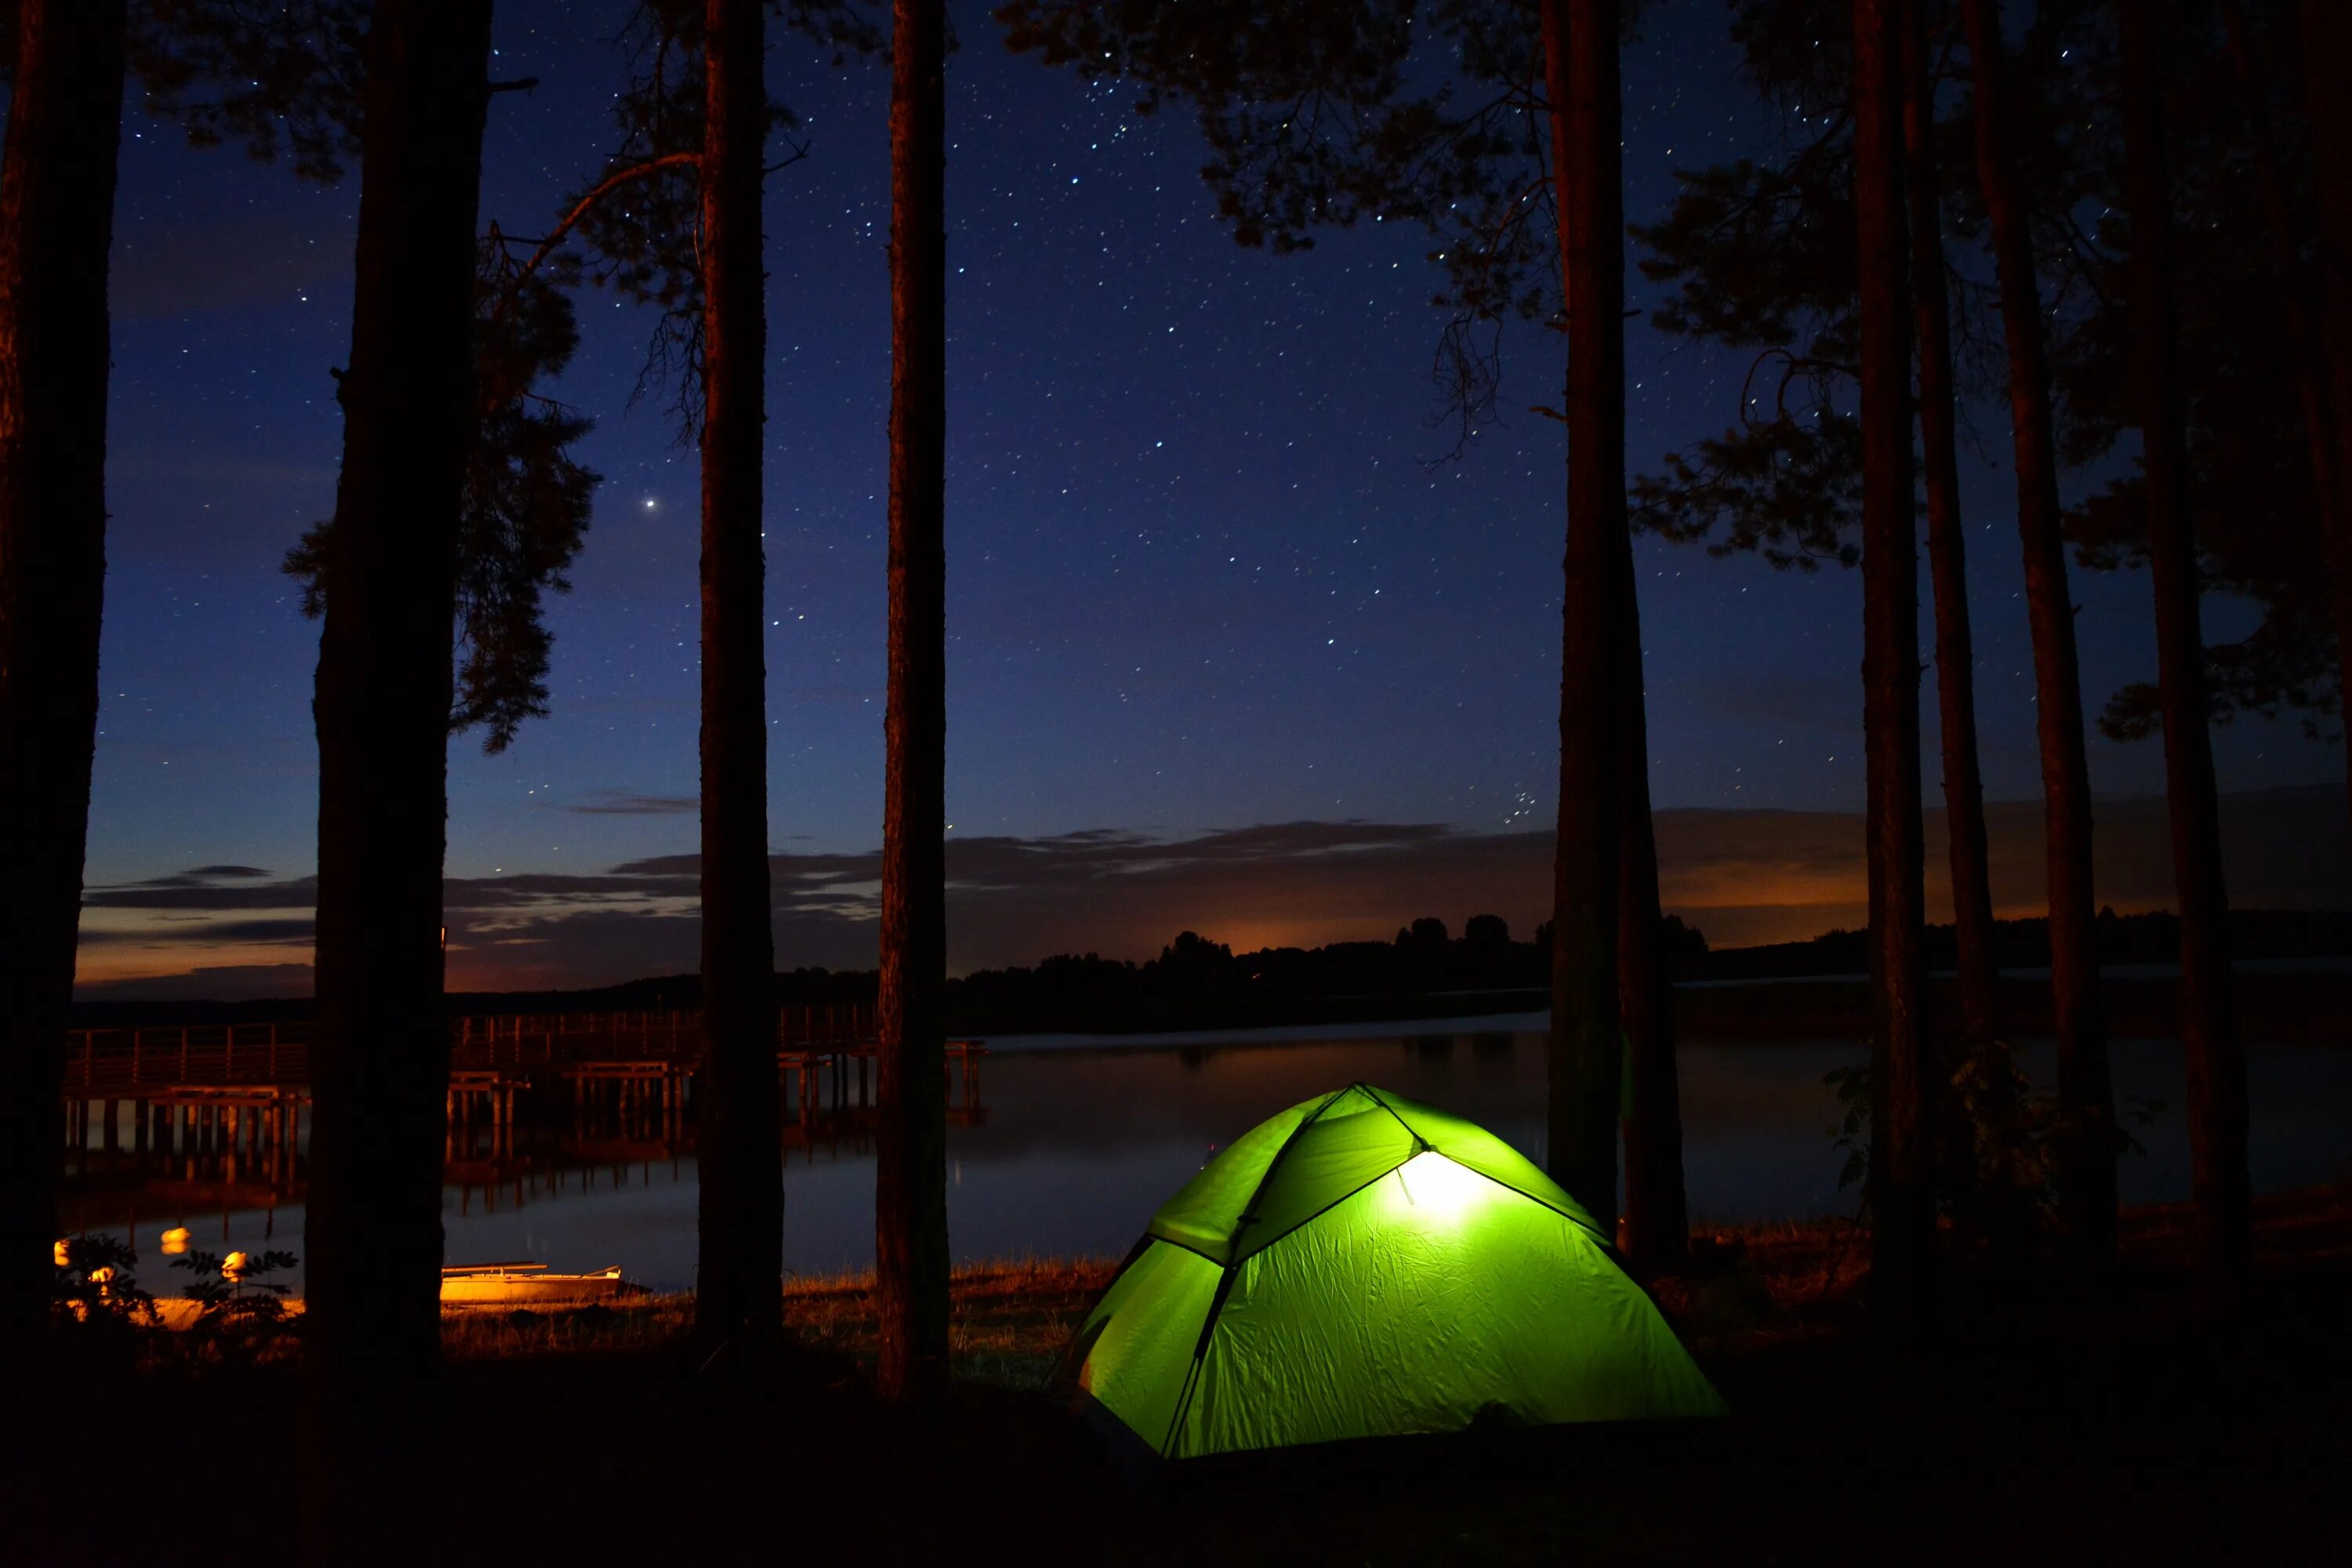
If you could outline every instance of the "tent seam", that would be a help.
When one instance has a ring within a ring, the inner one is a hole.
[[[1329,1094],[1289,1131],[1269,1159],[1266,1168],[1227,1241],[1228,1260],[1224,1264],[1196,1345],[1185,1387],[1171,1415],[1169,1431],[1161,1446],[1161,1457],[1167,1458],[1197,1388],[1207,1349],[1218,1320],[1230,1293],[1233,1275],[1239,1263],[1232,1258],[1259,1204],[1286,1155],[1301,1132],[1349,1090],[1343,1088]]]
[[[1502,1180],[1489,1173],[1466,1164],[1448,1155],[1447,1159],[1458,1167],[1480,1177],[1502,1189],[1532,1202],[1583,1230],[1604,1247],[1608,1244],[1594,1223],[1549,1202],[1540,1195]]]
[[[1144,1236],[1146,1239],[1159,1242],[1185,1251],[1222,1268],[1225,1260],[1217,1258],[1200,1247],[1151,1229],[1148,1226]]]
[[[1297,1233],[1358,1194],[1399,1171],[1422,1151],[1416,1151],[1416,1154],[1386,1168],[1299,1220],[1253,1249],[1248,1256],[1257,1256],[1288,1237]],[[1429,1149],[1445,1158],[1440,1151]]]
[[[1372,1100],[1389,1112],[1415,1140],[1423,1148],[1433,1150],[1461,1168],[1471,1171],[1496,1185],[1528,1199],[1581,1226],[1608,1246],[1597,1224],[1562,1208],[1538,1194],[1457,1160],[1424,1138],[1372,1086],[1359,1084]]]
[[[1435,1147],[1402,1117],[1402,1113],[1387,1101],[1375,1087],[1360,1083],[1351,1087],[1361,1088],[1369,1098],[1389,1114],[1414,1141],[1419,1149],[1432,1149]]]

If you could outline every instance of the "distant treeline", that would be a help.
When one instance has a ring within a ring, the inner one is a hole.
[[[1866,973],[1868,966],[1866,932],[1839,929],[1808,941],[1712,952],[1677,969],[1676,979],[1729,981]],[[2316,911],[2232,910],[2228,920],[2231,955],[2239,961],[2352,956],[2352,910]],[[2101,965],[2171,963],[2179,957],[2179,921],[2168,910],[2122,915],[2103,908],[2095,922],[2095,959]],[[1992,945],[1995,966],[2006,970],[2042,968],[2050,963],[2046,919],[1996,921]],[[1958,962],[1955,930],[1948,924],[1927,927],[1927,963],[1929,969],[1950,969]]]
[[[978,971],[948,984],[950,1028],[967,1034],[1066,1030],[1109,1031],[1454,1016],[1540,1008],[1549,984],[1549,925],[1538,925],[1528,941],[1516,941],[1501,917],[1475,915],[1456,937],[1440,919],[1425,917],[1400,929],[1393,940],[1241,952],[1188,931],[1144,962],[1060,953],[1030,965]],[[1670,914],[1661,926],[1670,975],[1678,982],[1728,982],[1864,974],[1868,967],[1864,932],[1837,929],[1806,942],[1711,951],[1700,931]],[[649,977],[587,990],[451,994],[451,1015],[689,1008],[699,1004],[698,975]],[[2247,910],[2231,913],[2231,951],[2240,961],[2352,956],[2352,911]],[[88,1002],[75,1008],[81,1026],[302,1019],[310,1012],[308,997],[245,1002]],[[2101,964],[2168,963],[2177,957],[2179,921],[2168,910],[2122,916],[2105,910],[2095,923]],[[871,1001],[877,992],[876,971],[800,968],[775,975],[780,1005]],[[2033,969],[2048,964],[2046,921],[1997,921],[1996,961],[2004,969]],[[1927,927],[1927,965],[1950,968],[1957,955],[1951,927]]]

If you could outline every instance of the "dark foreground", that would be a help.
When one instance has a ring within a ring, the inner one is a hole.
[[[1737,1414],[1717,1427],[1485,1433],[1177,1476],[1157,1489],[1122,1483],[1037,1395],[974,1380],[929,1424],[867,1396],[852,1341],[819,1323],[814,1349],[772,1376],[700,1372],[674,1342],[499,1352],[495,1332],[457,1345],[448,1373],[449,1425],[431,1495],[375,1499],[373,1506],[429,1516],[446,1561],[829,1561],[1307,1563],[2342,1562],[2352,1556],[2352,1206],[2338,1194],[2269,1205],[2256,1282],[2234,1327],[2194,1304],[2172,1216],[2137,1215],[2123,1279],[2104,1296],[1960,1276],[1961,1325],[1908,1354],[1878,1342],[1840,1269],[1855,1260],[1842,1237],[1818,1230],[1750,1234],[1744,1266],[1715,1281],[1661,1289]],[[290,1560],[292,1371],[285,1366],[59,1370],[62,1386],[9,1405],[5,1424],[33,1449],[0,1472],[0,1561],[23,1564]],[[1066,1271],[1038,1291],[1025,1332],[1034,1342],[1080,1300]]]

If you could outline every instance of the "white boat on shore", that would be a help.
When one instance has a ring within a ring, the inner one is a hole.
[[[538,1262],[520,1261],[446,1267],[442,1271],[440,1300],[445,1307],[504,1307],[576,1306],[610,1302],[622,1297],[642,1293],[642,1289],[624,1281],[620,1265],[588,1273],[555,1273]]]

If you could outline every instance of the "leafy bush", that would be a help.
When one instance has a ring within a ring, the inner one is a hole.
[[[173,1267],[194,1274],[186,1294],[200,1304],[197,1316],[189,1328],[190,1348],[209,1350],[221,1363],[250,1365],[294,1332],[298,1323],[286,1300],[291,1287],[268,1277],[297,1263],[296,1255],[272,1250],[257,1256],[234,1251],[225,1258],[194,1250],[174,1260]]]
[[[139,1287],[131,1270],[138,1259],[129,1245],[109,1235],[61,1240],[56,1244],[52,1292],[52,1318],[61,1326],[70,1323],[95,1333],[125,1332],[135,1324],[153,1322],[156,1317],[152,1296]]]
[[[1939,1205],[1958,1230],[2012,1256],[2029,1247],[2055,1207],[2055,1157],[2063,1120],[2054,1091],[2036,1089],[2023,1073],[2009,1043],[1994,1039],[1966,1052],[1952,1068],[1939,1100],[1937,1182]],[[1826,1133],[1843,1158],[1839,1190],[1867,1184],[1872,1142],[1872,1074],[1865,1063],[1832,1069],[1822,1080],[1834,1093],[1842,1117]],[[2114,1157],[2147,1152],[2125,1123],[2146,1127],[2166,1108],[2163,1100],[2126,1095],[2118,1101]]]

